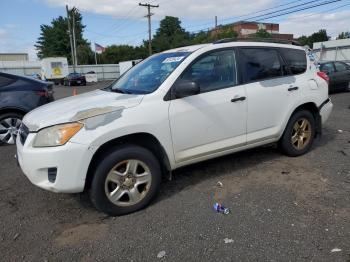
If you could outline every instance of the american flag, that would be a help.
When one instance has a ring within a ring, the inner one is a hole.
[[[96,43],[95,44],[95,52],[100,54],[104,52],[105,51],[105,47],[102,46]]]

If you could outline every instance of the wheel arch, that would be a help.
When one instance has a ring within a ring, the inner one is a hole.
[[[0,111],[0,115],[10,113],[16,113],[20,114],[24,116],[27,112],[24,110],[19,108],[15,108],[8,107],[4,108],[1,108]]]
[[[288,123],[290,119],[297,111],[304,110],[311,112],[314,117],[316,126],[315,135],[316,136],[321,135],[322,129],[322,124],[318,106],[313,102],[306,102],[308,103],[304,103],[295,108],[293,112],[291,114],[288,120],[287,125]],[[284,129],[286,128],[286,125]]]
[[[137,145],[145,148],[151,151],[155,156],[158,160],[161,165],[163,176],[171,180],[171,167],[169,159],[167,154],[165,150],[161,144],[155,136],[151,134],[147,133],[135,133],[119,137],[109,141],[101,145],[94,154],[90,162],[87,173],[85,185],[85,189],[88,189],[91,185],[91,184],[95,169],[97,166],[98,162],[103,155],[104,154],[114,150],[115,147],[119,145],[126,144]]]

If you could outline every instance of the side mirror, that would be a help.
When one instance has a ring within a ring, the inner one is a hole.
[[[176,99],[177,98],[181,98],[193,95],[199,94],[200,92],[200,88],[197,82],[185,80],[178,80],[173,87],[173,93]]]

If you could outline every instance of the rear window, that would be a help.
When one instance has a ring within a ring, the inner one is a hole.
[[[259,80],[260,81],[282,76],[283,74],[281,62],[278,52],[274,49],[264,48],[242,48],[241,51],[243,62],[244,81],[247,82],[255,81]]]
[[[1,76],[0,77],[0,87],[3,87],[8,85],[14,82],[15,80],[12,79],[7,77]]]
[[[286,63],[290,69],[291,73],[294,75],[301,74],[305,72],[307,67],[306,53],[302,50],[284,48],[280,48],[281,51]]]

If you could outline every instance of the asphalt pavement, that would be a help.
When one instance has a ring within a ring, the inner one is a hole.
[[[147,209],[125,216],[112,218],[96,211],[85,194],[57,194],[42,190],[32,185],[22,173],[14,160],[15,146],[0,146],[0,165],[0,247],[1,261],[350,261],[350,93],[339,93],[331,95],[335,110],[324,127],[322,137],[316,140],[311,152],[298,158],[291,158],[281,155],[274,146],[263,147],[234,154],[183,168],[174,172],[174,180],[164,182],[158,198]],[[223,203],[232,211],[227,215],[215,213],[211,207],[216,200]],[[55,87],[56,99],[71,95],[73,91],[71,87]],[[78,94],[109,84],[104,83],[77,88]],[[223,186],[217,186],[219,180]]]

